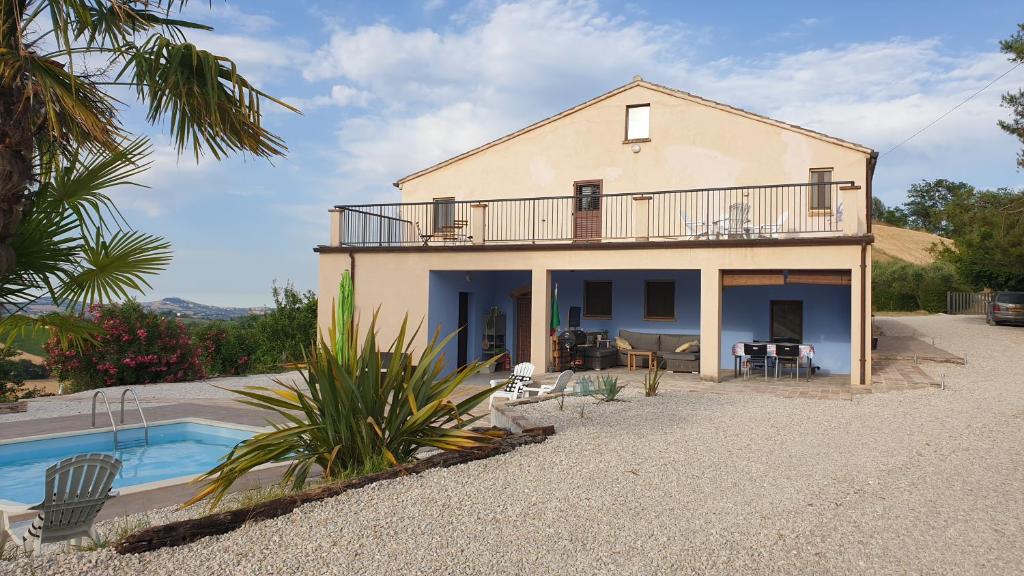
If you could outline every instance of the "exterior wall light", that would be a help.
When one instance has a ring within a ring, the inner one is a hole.
[[[641,151],[641,147],[639,143],[634,143],[631,147],[632,152],[635,154],[640,152]]]

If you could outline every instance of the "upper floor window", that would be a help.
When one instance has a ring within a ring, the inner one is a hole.
[[[453,226],[455,222],[455,209],[454,198],[450,197],[444,198],[435,198],[433,201],[433,233],[440,233],[445,231]]]
[[[833,172],[832,168],[816,168],[810,170],[810,210],[828,210],[832,209],[832,176]]]
[[[650,140],[650,104],[640,104],[638,105],[629,105],[626,109],[626,141],[646,140]]]

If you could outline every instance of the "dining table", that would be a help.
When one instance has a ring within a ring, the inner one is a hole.
[[[744,351],[744,345],[749,344],[765,344],[767,347],[767,356],[772,357],[776,356],[776,343],[764,342],[748,342],[740,341],[733,344],[732,349],[732,353],[734,357],[734,376],[739,376],[742,356],[745,356]],[[812,372],[812,363],[815,353],[813,345],[805,343],[799,343],[799,355],[797,373],[799,376],[799,365],[806,361],[806,365],[808,370],[808,379]]]

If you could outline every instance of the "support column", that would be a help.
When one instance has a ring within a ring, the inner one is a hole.
[[[485,244],[486,224],[487,204],[479,203],[471,205],[471,225],[470,232],[473,244]]]
[[[634,204],[634,241],[648,241],[650,234],[650,203],[652,196],[643,195],[633,196]]]
[[[532,280],[531,303],[531,362],[536,368],[536,373],[541,373],[549,371],[550,325],[551,293],[550,271],[546,269],[533,269],[531,276]]]
[[[851,325],[850,376],[851,386],[870,386],[872,373],[871,366],[871,345],[872,329],[870,304],[871,300],[871,261],[870,246],[864,246],[864,256],[865,262],[864,280],[862,284],[861,271],[859,265],[852,269],[850,290],[851,306]],[[862,286],[864,291],[865,306],[862,306],[861,294]],[[865,362],[861,363],[861,353]],[[863,378],[861,377],[862,371],[863,365]]]
[[[700,376],[703,381],[718,382],[721,363],[721,306],[722,293],[720,269],[701,269],[700,314]]]
[[[342,223],[342,217],[343,211],[338,208],[329,209],[330,229],[330,233],[329,246],[340,246],[342,243],[342,236],[343,232]]]

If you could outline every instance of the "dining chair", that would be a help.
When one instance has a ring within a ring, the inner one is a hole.
[[[780,368],[791,363],[795,370],[795,378],[799,380],[800,355],[799,344],[791,343],[779,343],[775,345],[775,366],[776,378],[779,377]]]
[[[743,364],[743,371],[745,379],[749,378],[751,369],[754,368],[759,368],[763,369],[766,381],[768,377],[768,368],[769,360],[767,344],[760,344],[744,343],[743,350],[745,358]]]

